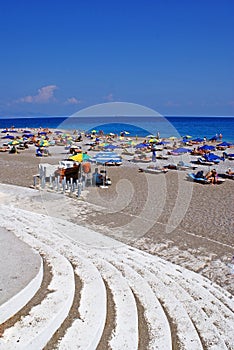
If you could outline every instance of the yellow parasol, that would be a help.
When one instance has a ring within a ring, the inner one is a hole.
[[[87,161],[90,157],[90,156],[84,153],[81,153],[74,155],[68,158],[71,160],[78,162]]]
[[[158,139],[153,138],[155,139],[150,139],[149,142],[151,143],[158,142]]]
[[[19,141],[15,140],[11,141],[7,144],[12,145],[18,145],[19,143]]]

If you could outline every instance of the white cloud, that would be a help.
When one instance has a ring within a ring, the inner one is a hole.
[[[165,106],[170,107],[178,107],[181,105],[178,103],[170,100],[166,102],[165,105]]]
[[[104,97],[105,100],[109,102],[115,101],[114,100],[114,98],[113,93],[109,93],[108,95]]]
[[[54,96],[54,92],[57,88],[57,86],[55,85],[47,85],[49,86],[45,86],[39,89],[38,88],[38,93],[35,95],[29,95],[21,98],[16,101],[18,103],[34,103],[38,104],[43,103],[47,103],[55,100]]]
[[[66,99],[65,104],[70,105],[76,105],[81,103],[81,100],[76,99],[75,97],[70,97],[72,98],[67,98],[67,101]]]

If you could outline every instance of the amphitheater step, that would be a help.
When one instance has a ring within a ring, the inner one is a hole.
[[[6,320],[13,316],[23,307],[29,302],[39,289],[43,278],[43,261],[39,254],[38,254],[40,258],[40,266],[38,272],[34,278],[22,289],[18,292],[12,296],[2,304],[0,306],[0,324],[4,323]]]
[[[59,342],[58,347],[60,349],[96,349],[102,335],[106,318],[106,292],[105,285],[99,272],[91,262],[83,257],[79,253],[79,257],[72,256],[72,261],[75,266],[75,273],[78,275],[82,282],[82,286],[79,310],[79,318],[77,318],[67,330],[62,340]]]
[[[74,282],[74,275],[72,267],[68,260],[49,247],[39,241],[28,235],[24,235],[24,240],[35,249],[39,249],[40,253],[44,255],[52,270],[52,279],[49,285],[47,294],[41,303],[37,305],[36,300],[28,314],[24,316],[11,327],[6,329],[0,339],[0,348],[8,350],[20,348],[23,349],[42,349],[67,316],[73,300],[75,287]]]
[[[14,349],[6,343],[7,339],[15,340],[17,335],[21,336],[18,348],[22,346],[41,349],[42,344],[33,333],[38,330],[38,338],[43,338],[43,344],[50,339],[69,313],[74,295],[74,273],[82,280],[82,286],[78,311],[79,315],[73,321],[55,347],[61,349],[99,349],[105,348],[118,349],[138,349],[140,342],[139,329],[140,323],[139,318],[143,317],[149,337],[147,349],[187,349],[192,350],[207,349],[211,350],[232,349],[234,337],[232,330],[234,326],[234,306],[233,297],[227,292],[204,277],[154,256],[118,242],[64,220],[49,217],[13,208],[11,214],[1,206],[0,214],[5,226],[15,231],[18,236],[30,245],[46,255],[46,259],[53,265],[53,281],[49,287],[51,292],[39,305],[35,305],[27,316],[5,331],[0,341],[0,349]],[[103,340],[102,336],[105,332],[105,324],[108,313],[107,298],[108,292],[112,297],[114,318],[111,331],[107,339]],[[56,315],[53,319],[53,331],[49,320],[42,319],[40,331],[37,319],[41,317],[40,310],[45,310],[44,306],[48,304],[44,317],[50,312],[49,298],[56,304],[50,314]],[[29,340],[32,334],[33,343],[26,343],[26,336]],[[67,276],[63,276],[66,269]],[[63,308],[62,316],[59,314]],[[25,337],[23,330],[25,326]]]
[[[128,282],[116,268],[105,260],[94,258],[93,262],[99,270],[103,278],[108,285],[112,293],[115,306],[115,327],[112,333],[112,336],[108,344],[111,349],[122,349],[131,350],[138,349],[138,322],[136,302],[133,294],[129,286]]]
[[[196,282],[194,284],[193,277],[195,274],[189,271],[170,263],[166,264],[160,259],[156,257],[151,257],[137,253],[135,260],[134,265],[140,267],[143,274],[146,279],[148,274],[150,273],[149,279],[152,281],[152,275],[157,276],[165,290],[170,291],[176,298],[188,314],[198,333],[203,345],[208,348],[217,349],[231,349],[233,344],[233,334],[232,330],[234,323],[234,316],[230,309],[226,307],[210,292],[209,288],[204,288],[202,285],[203,278],[201,277],[199,288]],[[139,264],[139,261],[143,261],[143,256],[146,258],[144,264]],[[185,279],[183,272],[187,273]]]
[[[203,349],[203,348],[196,330],[188,314],[180,302],[175,298],[173,293],[157,278],[157,276],[149,272],[147,267],[138,262],[137,264],[133,253],[129,258],[123,254],[118,254],[120,262],[117,263],[124,272],[128,274],[128,280],[131,282],[134,289],[138,284],[138,289],[139,297],[145,307],[146,316],[148,311],[150,318],[147,320],[151,330],[151,336],[150,349],[170,349],[175,347],[175,345],[185,349]],[[146,292],[143,286],[147,286],[148,294]],[[149,299],[149,290],[151,295],[151,299]]]

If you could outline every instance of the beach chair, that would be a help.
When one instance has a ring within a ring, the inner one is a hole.
[[[208,180],[205,178],[195,177],[197,176],[193,173],[188,173],[187,175],[187,179],[190,181],[196,182],[204,184],[208,184],[210,183],[209,180]]]

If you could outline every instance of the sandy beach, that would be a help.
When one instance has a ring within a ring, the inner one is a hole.
[[[154,174],[139,172],[140,167],[146,168],[146,164],[129,162],[129,157],[124,157],[122,166],[105,167],[113,184],[106,189],[91,186],[84,189],[80,198],[55,192],[50,189],[33,189],[33,176],[38,174],[38,165],[45,163],[58,165],[59,160],[66,159],[70,153],[62,146],[54,146],[49,148],[51,156],[39,158],[35,156],[35,145],[31,146],[17,154],[0,153],[0,187],[3,222],[8,223],[2,228],[11,231],[15,221],[25,226],[27,234],[32,232],[38,240],[40,227],[45,233],[44,242],[53,242],[53,235],[57,236],[59,241],[64,235],[73,240],[80,240],[75,254],[85,247],[89,258],[96,255],[113,257],[116,252],[136,249],[143,253],[138,254],[150,253],[153,258],[172,263],[195,273],[208,278],[210,282],[218,285],[230,295],[234,294],[233,275],[229,267],[234,253],[233,234],[233,180],[227,179],[220,185],[204,185],[187,181],[187,171],[170,170],[166,173]],[[110,339],[115,317],[114,304],[115,294],[114,289],[109,290],[107,284],[109,330],[105,329],[99,348]],[[144,350],[153,339],[145,325],[146,317],[144,313],[145,304],[135,295],[141,332],[145,342],[138,348]],[[174,349],[181,349],[177,342],[183,342],[179,331],[174,329]],[[215,167],[219,172],[224,171],[232,165],[231,161],[226,161]],[[171,157],[167,160],[157,162],[162,166],[172,161],[176,164],[181,158]],[[11,208],[14,219],[11,224],[7,219],[10,213],[4,212],[5,208]],[[75,292],[79,301],[79,293],[82,283],[77,280]],[[63,255],[70,244],[64,241]],[[164,274],[170,271],[172,265],[166,265]],[[171,330],[177,316],[174,314],[175,320],[169,319]],[[61,333],[70,326],[65,325],[60,328]],[[125,252],[122,259],[132,259]],[[54,349],[54,345],[48,345],[47,350]],[[72,317],[77,318],[76,312],[72,311]],[[31,243],[31,237],[25,240]],[[188,156],[183,159],[188,162]],[[97,166],[93,164],[92,171]],[[75,226],[78,230],[75,235]],[[52,339],[55,344],[58,340]],[[21,236],[20,225],[18,229]]]
[[[64,209],[72,221],[86,226],[108,235],[139,248],[162,257],[203,274],[233,293],[234,289],[233,282],[233,276],[229,275],[229,271],[226,264],[231,261],[234,249],[233,242],[233,180],[228,179],[221,185],[203,185],[186,181],[186,172],[172,170],[165,174],[156,175],[152,174],[139,173],[138,169],[142,164],[135,164],[125,161],[121,167],[108,167],[108,173],[112,181],[112,186],[105,190],[89,187],[84,201],[73,204]],[[1,171],[0,176],[0,183],[29,187],[33,185],[33,175],[38,174],[38,165],[42,163],[58,164],[59,160],[68,158],[69,153],[61,146],[50,147],[51,156],[44,158],[35,157],[35,147],[31,146],[18,154],[0,153],[0,160]],[[82,206],[88,207],[84,215],[74,217],[74,204],[78,213]],[[232,162],[220,164],[221,169],[228,169]],[[44,199],[44,204],[48,213],[53,212]],[[173,222],[173,209],[180,221]],[[180,159],[174,158],[174,163]],[[162,164],[167,164],[168,160]],[[42,199],[46,197],[42,194]]]

